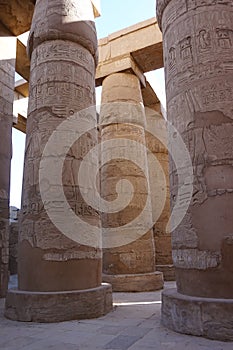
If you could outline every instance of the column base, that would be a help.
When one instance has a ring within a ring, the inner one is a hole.
[[[112,310],[112,287],[108,284],[102,284],[100,287],[84,290],[61,292],[35,292],[23,291],[15,289],[8,290],[5,306],[5,317],[15,321],[47,323],[86,319],[97,318],[106,314]]]
[[[162,294],[162,324],[166,327],[176,332],[197,336],[202,336],[211,339],[223,341],[233,341],[233,299],[217,299],[186,296],[178,293],[176,289],[167,289]]]
[[[163,273],[164,279],[164,281],[175,281],[176,279],[175,274],[175,270],[174,265],[156,265],[156,270]]]
[[[156,271],[156,272],[144,274],[133,274],[115,275],[111,275],[103,274],[103,281],[111,284],[114,292],[142,292],[153,291],[163,289],[164,284],[163,275],[161,272]]]

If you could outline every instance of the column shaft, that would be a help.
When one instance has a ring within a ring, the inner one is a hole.
[[[159,22],[164,35],[164,58],[165,62],[168,118],[176,128],[185,142],[191,157],[194,175],[193,192],[192,201],[182,222],[173,233],[173,256],[176,272],[178,293],[163,294],[163,323],[181,332],[202,335],[216,339],[233,340],[233,234],[233,222],[232,218],[233,206],[233,125],[232,118],[233,104],[232,100],[233,82],[232,60],[233,48],[233,9],[231,1],[187,1],[183,3],[177,0],[158,0],[157,5],[157,13]],[[172,165],[170,169],[171,189],[171,197],[174,204],[178,187],[182,185],[177,183],[176,170]],[[178,310],[175,315],[172,311],[174,307]],[[186,183],[191,180],[187,178]]]
[[[0,44],[1,48],[0,53],[0,112],[0,297],[5,297],[8,285],[8,272],[9,250],[9,206],[10,184],[10,170],[12,150],[12,134],[13,112],[14,91],[15,71],[16,45],[16,38],[11,36],[4,30],[0,29]]]
[[[148,151],[148,161],[150,185],[151,192],[152,210],[153,224],[154,222],[153,230],[155,245],[155,262],[157,270],[163,272],[165,282],[166,281],[170,281],[175,279],[175,273],[172,258],[171,235],[168,223],[171,215],[170,208],[170,197],[169,174],[169,169],[168,142],[167,144],[168,132],[166,123],[157,105],[155,107],[145,108],[147,128],[146,137],[146,143]],[[164,176],[161,177],[157,167],[154,166],[153,161],[154,156],[160,164]],[[157,190],[158,186],[163,190],[163,197],[161,199]],[[163,208],[160,208],[160,203],[165,199]]]
[[[115,200],[117,195],[122,198],[122,202],[130,194],[127,184],[123,184],[122,180],[128,180],[133,187],[133,195],[128,205],[113,213],[102,213],[102,220],[103,232],[115,232],[113,238],[116,244],[111,246],[111,241],[104,250],[103,259],[103,266],[104,280],[112,283],[114,291],[142,291],[160,289],[163,285],[162,273],[155,273],[155,253],[152,232],[152,221],[151,203],[142,222],[134,225],[134,221],[144,210],[147,199],[151,202],[148,178],[148,168],[145,139],[145,117],[139,79],[132,73],[117,73],[109,76],[103,81],[102,102],[100,119],[102,150],[101,189],[102,198],[110,202]],[[139,160],[144,160],[143,168],[138,167],[135,163],[130,161],[129,156],[134,156]],[[127,223],[133,223],[131,228],[132,232],[127,228]],[[126,238],[132,233],[133,237],[128,243]],[[111,145],[111,140],[116,141],[116,145]],[[151,224],[148,229],[146,226],[149,221]],[[131,148],[131,155],[126,154]],[[107,155],[112,152],[112,159]],[[140,149],[137,144],[145,147]],[[102,240],[105,244],[105,234]],[[126,141],[121,142],[122,138]]]
[[[75,140],[71,142],[73,135],[82,128],[82,115],[78,112],[95,104],[95,76],[97,41],[91,1],[83,3],[72,0],[60,1],[62,0],[51,1],[39,0],[36,4],[29,40],[28,50],[31,60],[30,91],[27,131],[22,206],[22,217],[20,226],[19,247],[19,293],[9,292],[6,305],[6,316],[14,319],[47,322],[53,322],[71,319],[98,317],[111,309],[111,299],[106,303],[106,295],[111,293],[110,286],[101,286],[102,268],[101,248],[93,242],[93,246],[80,244],[79,237],[83,236],[81,225],[73,226],[72,240],[67,234],[71,223],[67,222],[67,225],[61,233],[60,222],[66,220],[71,210],[83,221],[99,227],[99,216],[96,211],[90,209],[81,195],[78,178],[79,168],[84,157],[97,142],[97,132],[96,127]],[[23,292],[32,304],[29,314],[17,308],[20,301]],[[53,310],[45,302],[41,313],[37,313],[38,305],[42,303],[44,297],[50,302],[57,299],[57,310]],[[56,163],[65,158],[61,173],[61,182],[57,183]],[[48,165],[48,176],[41,177],[40,172],[43,168],[43,163]],[[54,141],[49,152],[43,154],[52,137]],[[90,20],[86,17],[82,20],[83,15],[90,15]],[[55,217],[57,222],[51,219],[51,213]],[[16,311],[12,313],[12,302]],[[98,162],[97,156],[92,162]],[[65,145],[61,151],[60,144]],[[100,298],[97,306],[95,302]]]

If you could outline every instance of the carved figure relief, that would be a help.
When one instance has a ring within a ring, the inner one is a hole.
[[[199,50],[201,51],[205,51],[211,48],[211,39],[210,34],[207,30],[203,29],[199,32]]]
[[[169,51],[169,68],[170,70],[174,69],[174,68],[176,65],[176,51],[174,47],[171,47]]]

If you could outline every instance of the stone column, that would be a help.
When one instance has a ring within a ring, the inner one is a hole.
[[[132,73],[117,73],[109,76],[103,81],[102,100],[100,115],[101,141],[102,145],[101,153],[102,159],[101,166],[101,197],[110,203],[117,199],[117,193],[123,207],[114,212],[102,214],[103,243],[104,247],[103,258],[103,280],[112,284],[114,291],[136,292],[156,290],[163,288],[163,274],[155,271],[155,253],[152,229],[152,217],[150,192],[148,180],[148,167],[146,150],[145,146],[145,114],[143,105],[139,79]],[[131,199],[125,206],[123,205],[130,192],[128,185],[125,180],[131,183],[133,193]],[[143,163],[142,168],[128,159],[133,156]],[[139,223],[135,221],[143,211],[145,216]],[[147,199],[150,203],[145,210]]]
[[[74,213],[80,218],[79,222],[88,222],[94,227],[99,225],[99,214],[89,208],[81,195],[81,190],[93,191],[89,188],[80,188],[77,176],[82,159],[97,142],[97,129],[84,133],[75,143],[73,136],[81,130],[89,114],[78,114],[78,112],[95,104],[95,69],[97,62],[97,40],[91,1],[61,0],[48,1],[37,0],[28,45],[28,49],[31,61],[30,90],[23,189],[22,210],[19,239],[19,290],[9,290],[7,294],[5,316],[12,319],[21,321],[54,322],[76,319],[93,318],[106,314],[112,308],[111,289],[110,285],[101,285],[102,275],[102,266],[101,249],[93,242],[93,246],[84,245],[79,241],[84,235],[88,236],[89,232],[83,232],[82,225],[76,225],[66,220]],[[62,157],[66,158],[61,171],[62,183],[58,184],[56,167]],[[48,176],[41,177],[41,171],[46,172],[45,163]],[[45,155],[43,153],[49,142],[49,149]],[[92,162],[98,162],[98,157],[93,157]],[[67,236],[71,226],[73,232]]]
[[[154,222],[153,230],[155,245],[155,258],[156,270],[163,272],[165,282],[175,280],[175,273],[172,258],[171,235],[168,222],[170,218],[170,197],[169,174],[169,163],[167,138],[168,132],[166,122],[161,113],[160,102],[154,106],[145,107],[146,120],[147,124],[146,143],[148,151],[148,161],[150,185],[151,192],[152,210],[153,224]],[[162,168],[163,176],[158,172],[158,168],[153,165],[153,158],[155,157]],[[163,190],[162,194],[163,198],[160,198],[157,189],[158,185]],[[160,208],[160,204],[165,198],[165,202],[163,208]]]
[[[192,201],[181,224],[173,233],[173,256],[176,269],[177,289],[165,291],[163,295],[162,320],[164,325],[179,332],[223,340],[233,340],[233,187],[233,74],[232,66],[233,44],[233,12],[232,1],[203,1],[157,0],[157,14],[160,27],[164,35],[164,55],[165,63],[168,118],[183,138],[190,153],[194,175],[193,194]],[[172,197],[175,201],[177,190],[176,172],[171,166],[170,173]],[[186,184],[191,180],[184,178]]]
[[[10,171],[12,148],[12,134],[13,112],[14,90],[15,63],[16,53],[16,38],[11,36],[12,35],[0,27],[0,48],[1,46],[0,55],[0,298],[5,297],[8,285],[8,272],[9,250],[9,205],[10,183]]]

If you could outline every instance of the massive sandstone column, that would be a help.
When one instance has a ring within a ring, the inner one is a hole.
[[[148,153],[148,162],[151,196],[152,206],[153,230],[155,245],[155,262],[157,270],[163,272],[165,282],[166,281],[170,281],[175,279],[174,268],[172,259],[171,236],[168,222],[170,218],[170,198],[169,175],[169,163],[167,139],[168,133],[166,122],[161,113],[160,103],[158,102],[155,106],[145,107],[146,121],[147,125],[146,142]],[[153,165],[153,160],[154,156],[157,160],[162,168],[163,176],[158,172],[158,168]],[[163,190],[162,195],[162,199],[157,190],[158,186]],[[160,208],[161,202],[165,200],[164,206]]]
[[[179,332],[225,340],[233,340],[233,177],[233,72],[232,68],[233,44],[233,10],[232,1],[203,1],[157,0],[157,14],[160,27],[164,35],[164,54],[165,62],[168,117],[184,139],[192,160],[194,176],[193,198],[185,217],[173,234],[173,257],[176,268],[177,290],[164,291],[163,297],[162,318],[163,324]],[[177,192],[176,172],[171,167],[171,187],[172,197],[174,200]]]
[[[11,36],[6,30],[0,27],[0,48],[1,46],[0,55],[0,298],[6,295],[8,284],[8,271],[9,249],[9,204],[10,182],[10,170],[12,147],[12,134],[13,112],[14,90],[15,63],[16,53],[16,38]]]
[[[102,217],[103,241],[104,248],[103,259],[103,280],[112,284],[114,291],[146,291],[159,289],[163,288],[163,277],[161,272],[155,272],[155,251],[152,230],[152,219],[150,189],[149,188],[147,155],[145,145],[145,114],[143,105],[139,79],[133,73],[117,73],[109,76],[103,80],[102,101],[100,116],[101,140],[102,145],[101,154],[101,197],[110,203],[118,198],[122,207],[114,212],[110,213],[103,212]],[[129,181],[132,187],[132,197],[130,197]],[[139,219],[140,213],[144,213],[143,218]],[[136,160],[141,164],[135,164]],[[145,206],[148,200],[149,205]]]
[[[28,117],[21,221],[19,243],[19,290],[8,290],[5,315],[9,318],[22,321],[54,322],[74,319],[98,317],[111,310],[111,286],[101,285],[102,273],[101,249],[92,240],[93,246],[82,245],[80,241],[86,235],[88,241],[89,232],[83,232],[82,224],[72,225],[72,211],[83,221],[97,227],[99,223],[99,214],[87,206],[80,192],[82,190],[92,191],[92,188],[80,188],[77,176],[82,159],[97,142],[97,130],[95,129],[82,135],[76,143],[73,138],[87,121],[91,113],[81,115],[77,112],[95,104],[95,69],[97,62],[97,41],[91,1],[63,0],[37,0],[28,46],[31,63],[30,93]],[[57,183],[57,165],[63,156],[67,157],[63,165],[61,184]],[[50,140],[50,146],[42,159],[42,153]],[[92,162],[98,162],[98,157],[93,157]],[[48,175],[41,177],[39,170]],[[51,222],[49,216],[57,219]],[[64,231],[58,230],[63,225]],[[70,235],[70,227],[74,231]],[[65,200],[62,194],[64,188]],[[51,147],[51,139],[54,143]],[[69,238],[65,235],[69,232]]]

